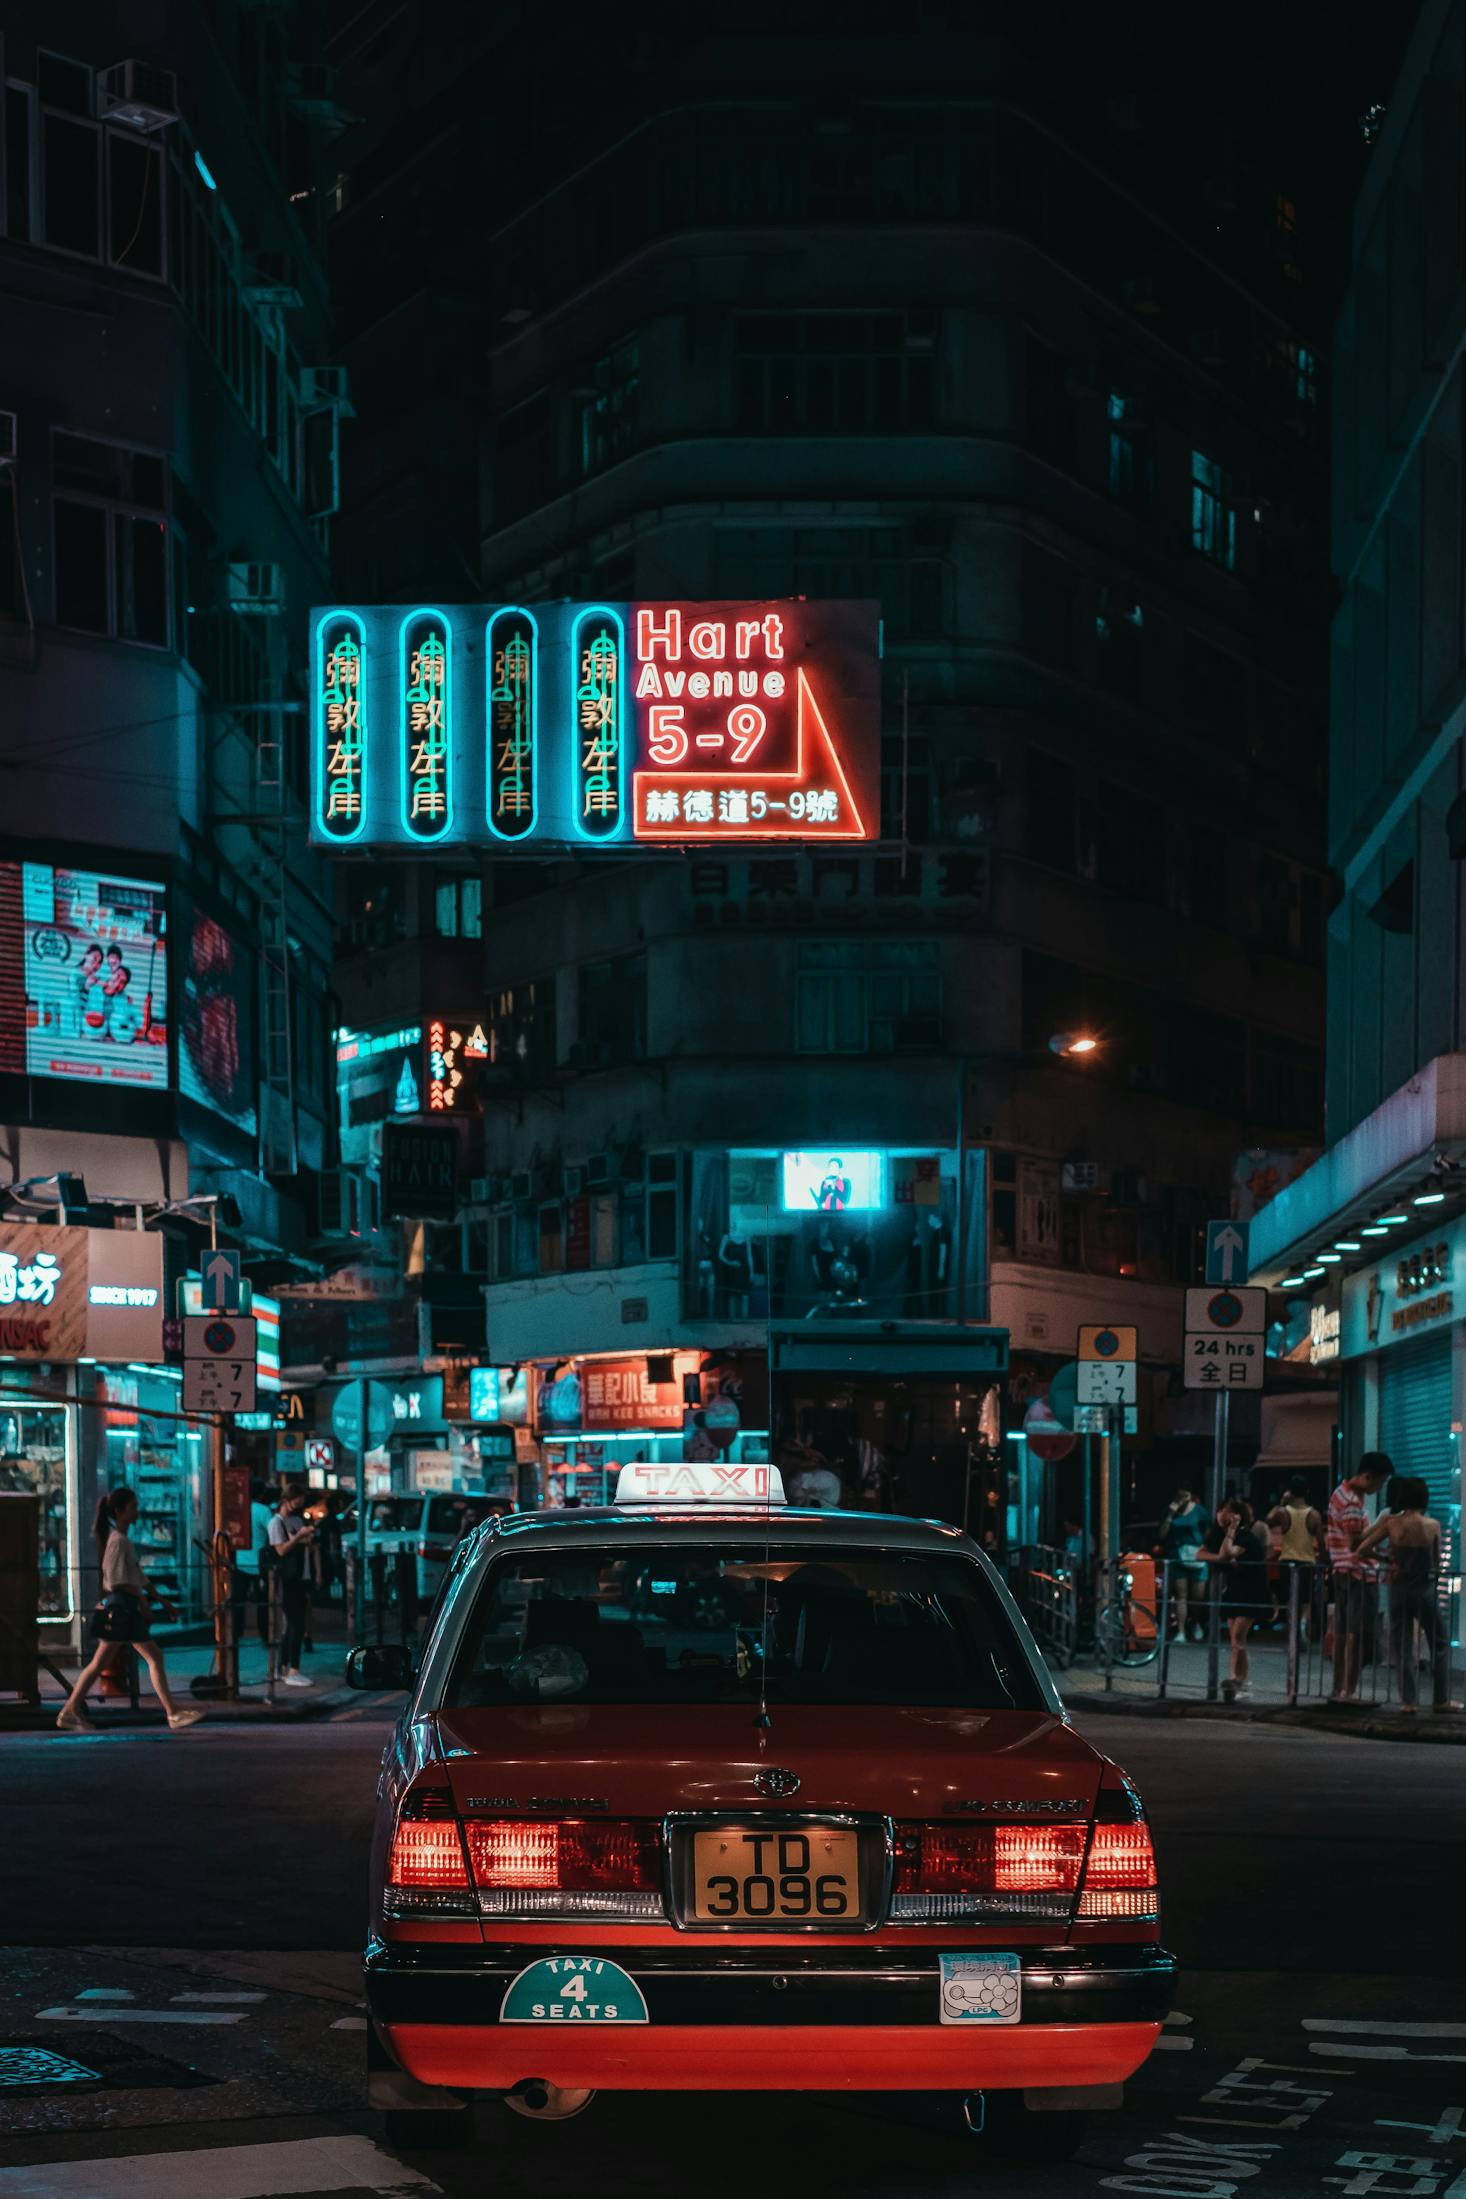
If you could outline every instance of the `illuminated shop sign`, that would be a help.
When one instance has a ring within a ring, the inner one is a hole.
[[[784,1153],[782,1157],[782,1204],[785,1212],[832,1213],[875,1210],[885,1206],[885,1156],[882,1151],[818,1150]]]
[[[1381,1349],[1421,1333],[1450,1326],[1466,1307],[1466,1219],[1434,1229],[1430,1237],[1407,1245],[1348,1276],[1342,1286],[1337,1357],[1348,1358]]]
[[[163,1091],[169,1083],[166,891],[162,883],[34,862],[0,862],[0,1071],[79,1083]]]
[[[360,617],[352,613],[332,611],[323,615],[316,624],[313,687],[315,702],[315,746],[319,767],[316,788],[315,819],[318,835],[326,841],[346,845],[362,836],[365,820],[363,777],[367,729],[363,676],[365,627]]]
[[[163,1240],[159,1234],[136,1231],[100,1231],[35,1224],[0,1224],[0,1356],[67,1363],[86,1358],[107,1362],[161,1362],[162,1353]]]
[[[313,831],[318,844],[360,850],[407,846],[594,847],[856,843],[879,838],[879,611],[873,602],[782,602],[566,604],[409,609],[373,607],[325,609],[314,618]]]
[[[429,1113],[464,1112],[477,1101],[477,1068],[489,1060],[489,1042],[481,1022],[433,1018],[427,1028],[427,1104]]]

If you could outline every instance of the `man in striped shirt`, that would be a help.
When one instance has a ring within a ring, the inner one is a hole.
[[[1380,1451],[1363,1454],[1356,1470],[1336,1487],[1327,1507],[1326,1538],[1334,1605],[1333,1689],[1330,1701],[1346,1703],[1357,1701],[1366,1600],[1378,1573],[1374,1564],[1357,1556],[1358,1546],[1371,1523],[1364,1499],[1377,1493],[1394,1472],[1390,1458]]]

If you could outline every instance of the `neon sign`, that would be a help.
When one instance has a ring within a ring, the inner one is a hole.
[[[451,716],[452,628],[444,613],[429,610],[409,613],[402,623],[400,640],[403,821],[410,839],[432,841],[444,839],[452,827],[450,720]]]
[[[615,611],[598,607],[581,611],[572,628],[571,653],[575,719],[572,737],[572,797],[576,830],[589,840],[612,840],[621,830],[624,802],[624,631]]]
[[[346,844],[360,837],[365,827],[365,776],[366,736],[364,658],[365,627],[361,617],[349,612],[327,614],[316,625],[316,654],[319,668],[315,683],[318,830],[329,841]]]
[[[487,1063],[490,1044],[481,1024],[456,1024],[438,1017],[429,1022],[427,1035],[428,1109],[430,1113],[459,1111],[469,1100],[471,1089],[466,1083],[466,1063]]]
[[[530,856],[561,848],[632,854],[639,848],[873,843],[880,834],[880,619],[875,603],[779,601],[492,605],[461,612],[426,607],[326,609],[315,619],[313,839],[340,852],[484,848]]]
[[[538,726],[537,627],[530,612],[511,607],[495,613],[488,623],[486,644],[488,740],[487,771],[489,829],[500,839],[521,840],[535,831],[538,803]]]

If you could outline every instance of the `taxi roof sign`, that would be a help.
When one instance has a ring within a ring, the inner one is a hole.
[[[618,1505],[639,1505],[666,1502],[706,1502],[716,1504],[784,1505],[786,1498],[779,1469],[764,1462],[672,1462],[664,1464],[635,1461],[620,1468],[614,1502]]]

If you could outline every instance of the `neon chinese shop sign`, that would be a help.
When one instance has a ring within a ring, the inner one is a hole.
[[[796,601],[688,602],[324,610],[313,621],[313,838],[342,850],[476,847],[533,854],[549,846],[604,850],[871,841],[879,837],[879,613],[876,604]]]

